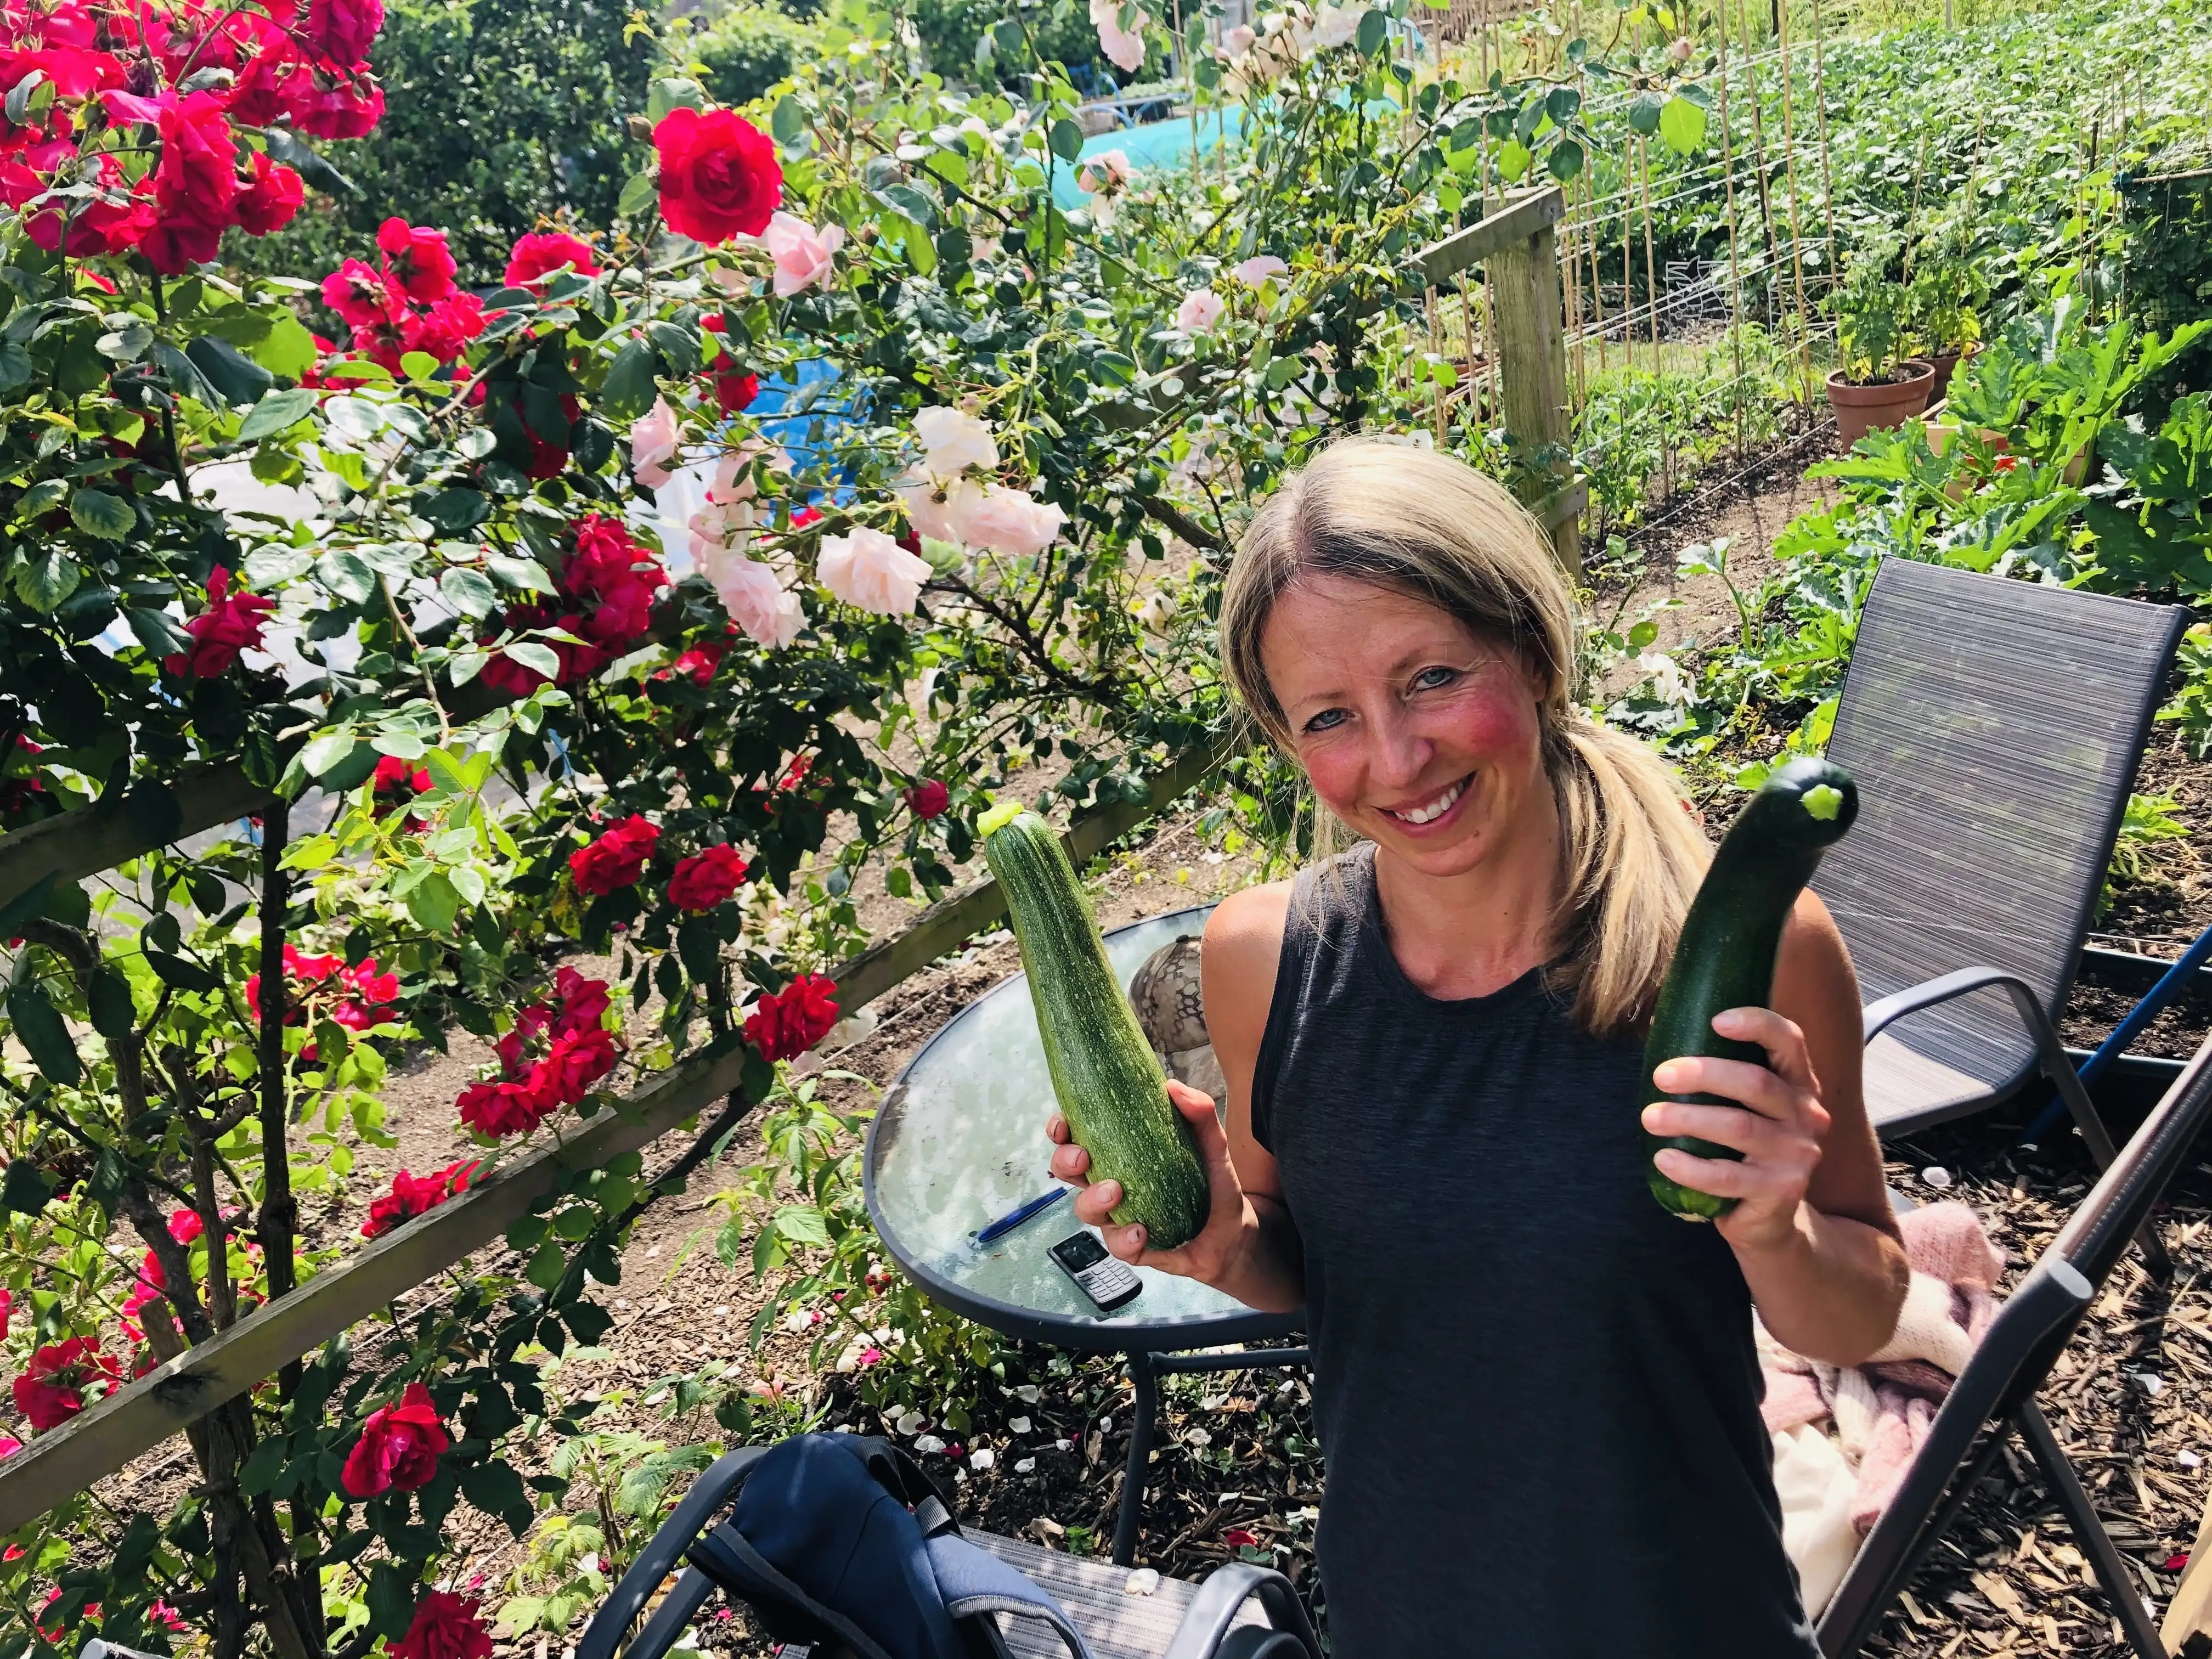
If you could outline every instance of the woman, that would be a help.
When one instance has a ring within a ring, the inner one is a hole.
[[[1464,1654],[1490,1659],[1805,1659],[1816,1650],[1781,1539],[1750,1313],[1792,1350],[1840,1365],[1863,1360],[1890,1336],[1908,1279],[1861,1093],[1860,1001],[1844,945],[1819,899],[1806,894],[1784,933],[1772,1008],[1729,1011],[1715,1029],[1765,1050],[1768,1065],[1682,1058],[1642,1075],[1641,1039],[1709,848],[1662,761],[1639,743],[1588,721],[1569,699],[1577,639],[1570,592],[1534,526],[1504,491],[1454,459],[1378,440],[1343,442],[1288,481],[1255,518],[1228,579],[1221,619],[1224,665],[1240,699],[1362,845],[1299,876],[1224,900],[1206,928],[1202,975],[1209,1033],[1229,1084],[1225,1133],[1204,1096],[1171,1085],[1209,1164],[1212,1211],[1199,1237],[1169,1252],[1107,1219],[1121,1193],[1110,1180],[1086,1186],[1075,1206],[1121,1258],[1200,1279],[1260,1310],[1306,1310],[1328,1476],[1318,1552],[1338,1659]],[[1735,1148],[1741,1163],[1662,1152],[1659,1167],[1684,1185],[1740,1200],[1717,1224],[1685,1224],[1648,1194],[1640,1126]],[[1054,1173],[1082,1183],[1088,1161],[1054,1119]],[[1707,1091],[1737,1106],[1650,1103],[1660,1092]]]

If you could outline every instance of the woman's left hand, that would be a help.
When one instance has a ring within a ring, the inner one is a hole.
[[[1761,1047],[1767,1055],[1767,1066],[1711,1057],[1681,1056],[1660,1065],[1651,1081],[1669,1094],[1705,1093],[1740,1105],[1697,1105],[1662,1100],[1646,1106],[1642,1121],[1655,1135],[1693,1136],[1741,1152],[1741,1161],[1702,1158],[1672,1147],[1660,1150],[1653,1161],[1661,1172],[1686,1188],[1739,1202],[1716,1226],[1737,1250],[1759,1250],[1784,1242],[1800,1231],[1800,1211],[1821,1154],[1821,1143],[1829,1122],[1801,1028],[1769,1008],[1740,1007],[1716,1015],[1712,1025],[1719,1036]]]

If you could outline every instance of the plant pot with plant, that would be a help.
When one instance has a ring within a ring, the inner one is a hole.
[[[1930,402],[1936,372],[1927,362],[1904,356],[1909,307],[1908,289],[1887,274],[1894,243],[1873,246],[1851,264],[1828,303],[1838,321],[1838,367],[1827,376],[1827,392],[1841,441],[1848,447],[1873,429],[1893,428],[1919,414]]]
[[[1952,375],[1959,365],[1980,349],[1979,308],[1988,301],[1987,283],[1972,256],[1971,224],[1957,217],[1936,222],[1914,246],[1908,266],[1905,324],[1911,351],[1930,363],[1936,372],[1930,401],[1940,402],[1947,396]]]

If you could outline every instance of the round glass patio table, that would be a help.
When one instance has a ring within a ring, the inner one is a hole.
[[[1132,1471],[1145,1466],[1156,1408],[1156,1370],[1234,1370],[1248,1364],[1303,1362],[1304,1351],[1178,1357],[1178,1352],[1283,1335],[1300,1328],[1300,1316],[1260,1313],[1198,1282],[1138,1267],[1141,1294],[1111,1314],[1100,1311],[1048,1254],[1050,1246],[1080,1229],[1066,1199],[985,1246],[975,1243],[977,1231],[1056,1186],[1044,1127],[1056,1103],[1025,975],[1018,974],[989,989],[939,1030],[910,1060],[886,1093],[868,1133],[864,1182],[870,1217],[888,1252],[902,1270],[942,1304],[1006,1334],[1077,1350],[1127,1354],[1139,1397],[1130,1448]],[[1198,935],[1212,906],[1205,904],[1119,927],[1105,934],[1106,951],[1125,990],[1146,958],[1182,934]],[[1125,1563],[1133,1551],[1142,1480],[1127,1480],[1115,1555]]]

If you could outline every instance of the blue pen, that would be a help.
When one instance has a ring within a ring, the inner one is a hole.
[[[975,1234],[975,1241],[979,1246],[990,1243],[1041,1213],[1066,1196],[1070,1188],[1059,1187],[1048,1193],[1029,1200],[1013,1211],[989,1223]]]

